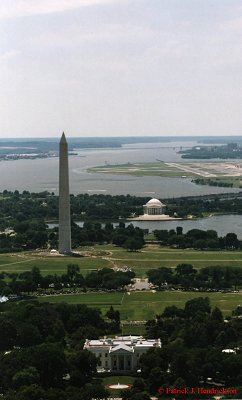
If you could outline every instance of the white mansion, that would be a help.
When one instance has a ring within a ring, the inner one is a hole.
[[[98,340],[88,340],[87,338],[83,348],[91,351],[99,360],[98,371],[104,371],[124,373],[132,371],[135,372],[139,369],[139,357],[153,347],[161,347],[161,343],[160,339],[145,339],[141,336],[122,336],[120,337],[116,337],[112,339],[106,338]]]

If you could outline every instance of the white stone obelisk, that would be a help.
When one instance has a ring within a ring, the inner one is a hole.
[[[60,141],[59,150],[59,253],[64,254],[71,254],[71,233],[70,210],[69,180],[68,155],[68,146],[64,132],[63,133]]]

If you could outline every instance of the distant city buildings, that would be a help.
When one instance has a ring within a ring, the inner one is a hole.
[[[146,353],[151,347],[161,347],[161,343],[160,339],[145,339],[141,336],[120,336],[112,339],[108,338],[105,338],[97,340],[88,340],[87,338],[83,348],[92,352],[99,360],[98,371],[105,371],[122,373],[135,372],[139,369],[139,360],[142,354]]]

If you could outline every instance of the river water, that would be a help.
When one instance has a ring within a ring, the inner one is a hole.
[[[229,215],[225,215],[213,216],[206,218],[192,220],[164,221],[126,221],[125,224],[126,226],[131,223],[136,227],[143,229],[147,229],[151,232],[155,230],[168,230],[172,229],[176,230],[177,225],[183,227],[183,234],[192,229],[213,230],[217,231],[218,236],[225,236],[227,233],[232,232],[236,234],[241,241],[242,239],[242,217],[235,214],[231,214]],[[59,226],[57,223],[49,223],[47,227],[52,228]],[[75,222],[81,227],[83,226],[83,222]],[[113,223],[114,227],[118,226],[118,223]],[[101,224],[104,226],[105,224]]]
[[[167,221],[132,221],[133,225],[139,227],[143,229],[149,229],[149,231],[153,231],[156,229],[162,230],[163,228],[168,230],[173,229],[175,230],[177,226],[183,227],[183,232],[185,233],[191,229],[214,230],[218,232],[218,236],[225,236],[227,233],[232,232],[236,234],[241,241],[242,237],[242,217],[235,214],[229,215],[223,215],[193,220]]]
[[[129,162],[155,162],[157,159],[169,162],[173,162],[181,161],[181,155],[177,154],[174,147],[199,145],[197,142],[166,142],[158,143],[127,145],[121,148],[107,149],[77,150],[78,156],[69,156],[70,184],[70,190],[72,194],[85,193],[99,193],[115,195],[118,194],[129,194],[139,196],[146,196],[164,198],[199,195],[229,192],[236,192],[240,189],[222,188],[196,185],[188,178],[140,177],[134,177],[126,175],[92,174],[86,172],[87,168],[94,166],[109,164],[121,164]],[[47,190],[58,194],[58,157],[30,160],[0,161],[0,193],[5,189],[10,190],[28,190],[32,192],[37,192]]]
[[[163,199],[171,197],[189,196],[239,191],[239,189],[222,188],[194,185],[189,178],[135,177],[125,175],[93,174],[87,173],[87,168],[94,166],[109,164],[123,164],[128,162],[132,163],[153,162],[157,159],[169,162],[177,162],[182,160],[181,155],[176,153],[175,148],[182,146],[191,147],[200,144],[194,141],[188,142],[170,142],[126,145],[121,148],[83,150],[77,149],[78,156],[69,156],[70,186],[72,194],[85,193],[99,193],[115,195],[120,194],[129,194],[138,196],[155,197]],[[47,190],[58,194],[58,157],[30,160],[0,161],[0,193],[5,189],[36,192]],[[197,220],[175,221],[131,221],[134,225],[151,231],[155,229],[175,229],[178,225],[183,227],[185,232],[190,229],[196,228],[203,229],[215,229],[221,237],[230,232],[235,232],[242,240],[242,222],[240,216],[232,215],[225,215]]]

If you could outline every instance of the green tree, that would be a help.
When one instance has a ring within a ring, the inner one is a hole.
[[[71,384],[74,384],[74,386],[84,386],[86,382],[90,382],[92,378],[94,373],[96,373],[96,369],[98,361],[94,354],[85,349],[75,354],[70,355],[68,361],[68,363],[70,367],[70,380]]]
[[[15,388],[19,388],[22,386],[29,386],[33,384],[38,384],[40,380],[40,376],[36,368],[34,367],[27,367],[29,368],[25,368],[20,371],[17,372],[13,377],[12,381]]]
[[[210,319],[219,323],[222,323],[224,320],[223,315],[221,311],[218,307],[216,307],[212,310]]]
[[[236,234],[234,233],[227,233],[227,235],[225,237],[225,246],[228,248],[238,248],[239,244],[239,242]]]
[[[197,297],[199,298],[192,299],[186,302],[184,310],[187,317],[193,317],[198,313],[206,314],[210,314],[211,309],[210,305],[209,298],[205,297],[207,298]]]
[[[80,267],[78,265],[74,264],[68,264],[67,267],[67,273],[68,279],[72,282],[76,280],[77,276],[80,271]]]
[[[40,386],[36,384],[33,384],[29,386],[23,386],[18,392],[16,400],[45,400],[45,391]]]
[[[34,348],[33,348],[31,357],[32,359],[32,365],[35,366],[39,373],[40,377],[40,381],[41,385],[45,388],[52,387],[61,387],[63,383],[63,377],[67,370],[67,364],[64,352],[62,348],[56,344],[44,343]]]
[[[143,247],[144,244],[142,239],[134,237],[135,238],[130,238],[125,241],[124,246],[127,249],[131,251],[135,251],[135,252],[139,250]]]
[[[185,264],[178,264],[175,270],[178,275],[188,275],[196,273],[196,269],[195,271],[193,267],[191,264],[187,264],[183,263]]]
[[[15,345],[17,337],[17,332],[16,325],[12,320],[5,317],[6,316],[1,316],[0,319],[0,349],[1,351],[10,349]]]

